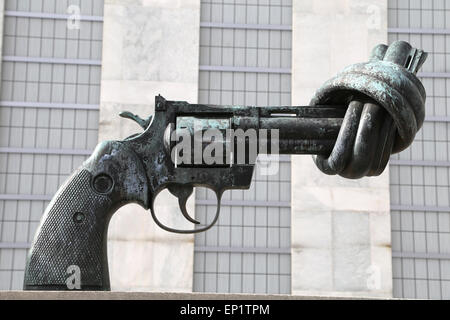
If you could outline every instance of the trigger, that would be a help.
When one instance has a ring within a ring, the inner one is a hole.
[[[168,187],[168,189],[172,194],[178,198],[179,206],[183,216],[189,221],[192,223],[196,224],[200,224],[200,222],[192,218],[188,213],[186,208],[186,204],[189,197],[192,193],[193,191],[193,187],[191,186],[186,186],[180,185],[176,184],[178,185],[172,185]]]

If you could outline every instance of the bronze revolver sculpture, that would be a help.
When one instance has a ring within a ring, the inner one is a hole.
[[[231,189],[249,189],[257,153],[298,154],[312,154],[319,169],[327,174],[337,174],[351,179],[382,174],[392,153],[399,152],[410,145],[424,121],[425,90],[419,79],[415,75],[425,60],[427,54],[411,47],[407,42],[398,41],[389,46],[379,45],[374,48],[369,62],[352,65],[324,84],[316,93],[309,106],[255,107],[190,104],[183,101],[168,101],[160,96],[155,97],[155,114],[144,120],[126,111],[120,115],[139,122],[144,131],[121,141],[106,141],[99,144],[90,157],[60,188],[46,209],[28,255],[24,281],[24,290],[66,290],[67,267],[75,265],[81,270],[81,290],[110,290],[106,247],[108,223],[113,213],[121,206],[133,202],[149,209],[155,222],[165,230],[184,233],[205,231],[218,220],[222,192]],[[191,230],[176,230],[162,224],[154,213],[154,201],[158,193],[166,188],[178,198],[181,214],[197,226]],[[210,187],[217,195],[217,209],[215,217],[209,225],[202,226],[186,212],[186,202],[196,185]],[[227,135],[239,131],[255,130],[258,142],[264,141],[269,147],[262,151],[258,145],[254,153],[248,152],[255,144],[246,136]],[[197,159],[195,148],[205,151],[212,142],[219,148],[211,152],[214,162]],[[179,132],[187,146],[181,154],[177,150]],[[196,134],[209,129],[214,129],[214,138]],[[235,152],[234,141],[240,142],[244,147],[244,153]],[[189,147],[189,140],[199,142],[199,146]],[[216,151],[226,146],[224,153]],[[216,137],[225,134],[225,138]]]

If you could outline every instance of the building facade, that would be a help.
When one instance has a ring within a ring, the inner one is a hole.
[[[448,126],[447,104],[449,93],[447,89],[450,23],[450,5],[443,0],[349,0],[185,0],[148,1],[92,0],[1,0],[2,48],[0,118],[0,290],[21,289],[27,251],[44,209],[59,186],[90,154],[98,141],[124,138],[141,130],[138,125],[117,115],[125,109],[145,118],[154,111],[154,96],[160,94],[168,99],[208,104],[272,106],[277,105],[307,105],[315,90],[326,80],[347,65],[366,60],[373,46],[402,39],[428,52],[429,57],[419,75],[427,91],[426,120],[413,145],[398,155],[393,155],[389,167],[380,177],[353,181],[322,175],[308,156],[281,157],[278,175],[266,176],[255,173],[250,190],[225,192],[219,222],[211,230],[194,236],[171,234],[157,228],[148,212],[136,205],[124,206],[112,217],[108,233],[108,251],[112,290],[203,292],[309,294],[450,299],[450,230]],[[202,220],[215,213],[215,195],[209,190],[198,187],[187,208]],[[164,191],[157,197],[156,210],[170,223],[182,225],[176,199]]]

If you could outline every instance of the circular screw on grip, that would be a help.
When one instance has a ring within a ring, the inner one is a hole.
[[[81,212],[76,212],[73,216],[73,221],[78,224],[82,223],[85,219],[85,214]]]
[[[340,104],[348,106],[338,137],[331,153],[328,157],[319,155],[314,158],[317,167],[326,174],[337,174],[344,177],[353,179],[382,174],[391,154],[402,151],[412,143],[416,133],[422,126],[425,114],[425,90],[421,82],[415,75],[426,59],[427,54],[421,50],[416,49],[406,42],[402,41],[397,41],[389,46],[379,45],[373,49],[369,62],[352,65],[346,68],[335,77],[329,80],[317,91],[310,104],[315,105]]]
[[[112,190],[113,186],[113,180],[108,174],[102,173],[94,177],[93,182],[93,186],[95,190],[99,193],[104,194],[108,193]]]

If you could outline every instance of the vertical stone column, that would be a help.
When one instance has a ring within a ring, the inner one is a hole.
[[[99,123],[99,140],[122,139],[134,133],[141,132],[142,128],[130,120],[121,119],[118,115],[120,111],[127,110],[144,117],[153,113],[155,96],[160,94],[169,100],[185,100],[193,103],[197,101],[198,88],[199,38],[200,1],[196,0],[135,0],[131,1],[105,0],[100,118]],[[161,230],[155,225],[148,212],[136,205],[129,205],[122,208],[113,217],[110,224],[108,236],[108,251],[112,290],[169,291],[192,291],[193,265],[193,235],[175,235]],[[158,196],[157,214],[163,217],[180,215],[176,199],[170,199],[166,193]],[[193,202],[187,210],[194,210]]]
[[[4,18],[5,4],[5,0],[0,0],[0,53],[4,52],[3,51],[2,49],[3,47],[3,38]],[[2,66],[1,62],[0,65],[0,73],[1,75]],[[1,87],[1,83],[0,81],[0,85]]]
[[[389,198],[389,181],[387,169],[380,177],[351,180],[323,174],[315,166],[310,156],[293,156],[292,164],[292,294],[310,292],[333,295],[392,296],[392,273]],[[371,50],[377,43],[387,43],[387,0],[293,0],[292,105],[303,105],[308,104],[316,89],[324,82],[346,66],[354,63],[367,61]]]

